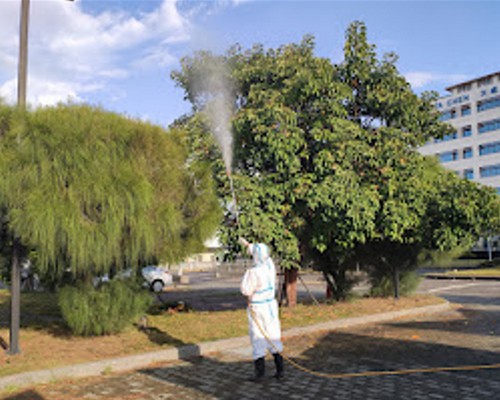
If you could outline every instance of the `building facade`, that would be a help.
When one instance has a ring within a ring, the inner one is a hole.
[[[495,188],[500,195],[500,71],[485,76],[448,87],[449,95],[438,100],[436,105],[441,114],[441,120],[447,122],[454,127],[455,131],[451,134],[441,139],[435,139],[423,146],[419,151],[424,155],[436,155],[444,166],[456,172],[460,176]]]

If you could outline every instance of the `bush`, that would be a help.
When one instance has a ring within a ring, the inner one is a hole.
[[[375,268],[370,271],[370,278],[369,278],[371,286],[370,293],[371,296],[382,297],[389,297],[394,295],[394,284],[392,271],[385,269],[379,269]],[[399,272],[399,296],[407,296],[413,293],[417,288],[421,278],[418,275],[415,270],[403,270]]]
[[[116,280],[103,284],[96,288],[89,284],[83,285],[77,287],[67,286],[60,290],[58,298],[60,308],[65,321],[75,335],[88,336],[94,336],[112,334],[120,332],[136,318],[147,310],[152,301],[150,294],[141,289],[137,284],[129,282]]]

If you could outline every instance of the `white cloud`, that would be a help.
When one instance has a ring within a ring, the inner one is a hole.
[[[252,1],[253,0],[232,0],[232,2],[235,6],[239,6],[238,5]]]
[[[407,80],[413,88],[421,88],[434,83],[438,82],[446,84],[453,84],[468,80],[470,77],[466,75],[462,74],[443,74],[431,72],[419,71],[415,71],[413,72],[409,72],[404,75]]]
[[[134,15],[130,12],[103,12],[95,15],[85,12],[79,0],[75,2],[32,0],[31,4],[29,42],[29,73],[28,102],[33,105],[53,104],[70,98],[77,101],[82,98],[82,94],[105,89],[107,81],[123,79],[129,76],[131,69],[145,66],[160,68],[173,63],[175,59],[170,50],[171,45],[189,40],[190,20],[181,14],[177,7],[177,0],[163,0],[157,8],[150,12]],[[0,1],[0,95],[14,102],[16,95],[16,86],[18,43],[19,1]]]
[[[217,0],[217,1],[213,3],[220,7],[232,6],[236,7],[242,4],[251,2],[256,0]]]
[[[83,84],[76,82],[50,81],[45,79],[40,79],[30,75],[29,82],[29,87],[31,92],[30,99],[32,105],[54,105],[62,101],[82,101],[81,95],[85,93],[92,92],[102,89],[103,85],[96,82],[92,83]],[[14,99],[17,95],[17,80],[13,79],[4,83],[0,88],[0,96],[9,99]]]

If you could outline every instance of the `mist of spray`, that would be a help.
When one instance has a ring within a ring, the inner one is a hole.
[[[221,151],[226,170],[229,176],[231,174],[232,156],[232,146],[233,140],[231,130],[231,117],[233,112],[234,96],[229,77],[229,73],[223,61],[220,58],[214,57],[206,57],[203,62],[197,65],[192,88],[196,94],[198,101],[198,106],[206,116],[209,124],[210,129]]]
[[[233,143],[231,128],[232,102],[227,88],[222,84],[218,86],[220,91],[205,108],[205,113],[207,114],[210,125],[211,131],[214,136],[221,151],[227,174],[230,176],[232,167],[233,153],[232,149]]]
[[[228,78],[229,74],[227,69],[223,63],[219,60],[214,58],[211,62],[205,62],[201,70],[197,80],[197,90],[204,95],[206,102],[203,107],[203,111],[207,117],[210,125],[210,129],[220,149],[228,178],[229,180],[232,197],[232,211],[238,224],[238,215],[236,199],[232,176],[233,148],[233,138],[231,128],[231,117],[233,112],[234,94],[230,82]]]

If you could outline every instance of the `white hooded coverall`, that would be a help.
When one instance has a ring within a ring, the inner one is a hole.
[[[254,263],[253,267],[247,270],[244,275],[241,284],[241,293],[249,299],[247,314],[249,325],[249,334],[253,349],[252,356],[254,360],[266,356],[266,349],[272,353],[283,352],[283,346],[281,340],[281,330],[277,302],[275,298],[275,289],[276,271],[275,266],[269,254],[269,249],[267,245],[259,243],[249,245],[249,251],[253,257]],[[254,320],[254,315],[259,324],[275,347],[269,344]],[[251,308],[253,315],[250,311]]]

